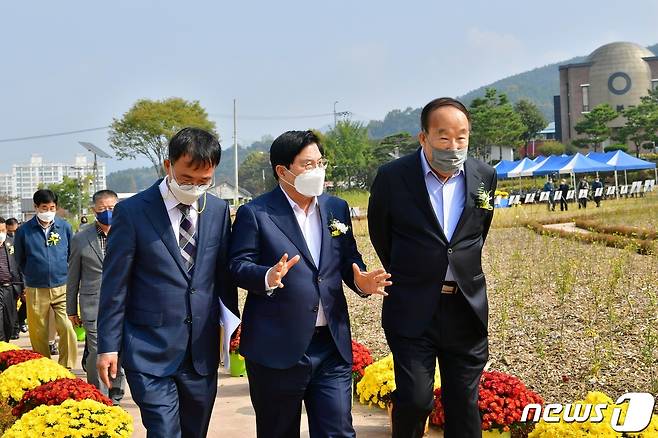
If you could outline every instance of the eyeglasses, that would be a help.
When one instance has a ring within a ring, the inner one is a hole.
[[[315,168],[326,169],[328,165],[328,160],[324,158],[320,158],[322,159],[317,160],[317,162],[309,161],[305,162],[303,166],[307,171],[311,170]]]

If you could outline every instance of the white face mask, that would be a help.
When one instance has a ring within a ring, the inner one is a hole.
[[[38,219],[45,223],[49,223],[53,221],[56,215],[56,212],[49,211],[47,212],[38,212],[37,215]]]
[[[174,176],[173,167],[171,167],[171,175],[168,176],[169,180],[169,188],[175,198],[181,203],[187,205],[191,205],[199,199],[211,186],[211,184],[199,185],[185,184],[181,185],[175,180]]]
[[[6,239],[7,235],[5,232],[0,232],[0,244],[4,243]]]
[[[292,175],[295,175],[294,185],[289,183],[291,185],[301,194],[308,197],[314,197],[319,196],[324,192],[325,169],[317,167],[307,171],[299,175],[296,175],[287,169]]]

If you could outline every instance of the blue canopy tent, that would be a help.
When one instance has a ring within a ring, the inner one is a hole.
[[[545,160],[536,168],[532,172],[531,176],[540,176],[549,175],[555,173],[559,173],[559,170],[567,164],[573,157],[564,155],[560,156],[555,155],[551,155]]]
[[[515,168],[519,164],[520,160],[514,161],[502,160],[494,166],[498,178],[501,179],[507,178],[507,172]]]
[[[585,156],[580,153],[576,153],[558,172],[562,174],[573,173],[573,174],[582,173],[613,171],[613,167],[603,162],[596,161]]]
[[[625,185],[627,185],[627,170],[633,170],[654,169],[655,178],[658,182],[658,174],[655,163],[639,159],[628,154],[623,151],[618,150],[604,153],[599,153],[593,152],[588,154],[588,157],[594,160],[603,162],[608,165],[611,166],[615,173],[615,185],[618,186],[617,171],[622,170],[624,171]]]
[[[525,157],[512,169],[507,172],[507,178],[521,177],[521,172],[535,165],[534,161],[526,157]]]
[[[549,157],[541,156],[537,157],[536,157],[534,161],[535,163],[534,165],[522,171],[521,172],[519,176],[533,176],[533,174],[534,170],[539,168]]]

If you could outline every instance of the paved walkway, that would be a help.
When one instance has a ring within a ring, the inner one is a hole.
[[[221,374],[219,380],[217,397],[214,407],[208,437],[217,437],[236,438],[255,437],[255,415],[249,399],[248,383],[246,377],[236,378]],[[389,418],[385,410],[377,408],[370,408],[355,401],[352,413],[354,424],[358,438],[381,438],[390,436]],[[133,436],[137,438],[146,436],[145,430],[142,425],[139,410],[130,395],[128,387],[127,392],[121,404],[134,418],[135,432]],[[21,334],[21,338],[14,342],[22,348],[31,349],[28,334]],[[308,430],[306,417],[304,412],[301,425],[302,437],[308,437]],[[78,364],[73,371],[77,376],[86,379],[78,359]],[[442,433],[431,429],[429,437],[441,437]],[[83,343],[79,343],[79,360],[82,356]]]

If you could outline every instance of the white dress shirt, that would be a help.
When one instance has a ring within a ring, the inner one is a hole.
[[[449,243],[450,242],[464,208],[465,198],[465,178],[462,164],[457,172],[444,183],[437,176],[432,170],[422,149],[420,149],[421,161],[425,183],[433,210],[438,221]],[[449,264],[444,281],[454,281],[454,277]]]
[[[285,190],[281,188],[294,213],[312,258],[316,266],[319,267],[322,241],[322,224],[317,201],[317,197],[314,197],[308,209],[308,214],[289,197]],[[326,317],[324,313],[322,303],[320,298],[317,315],[316,326],[327,326]],[[267,278],[269,273],[272,268],[265,274],[265,285],[269,295],[276,288],[270,288],[267,282]]]

